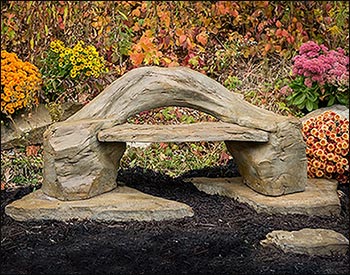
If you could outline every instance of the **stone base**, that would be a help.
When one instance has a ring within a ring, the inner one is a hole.
[[[53,220],[66,221],[72,219],[83,220],[85,219],[97,221],[129,221],[134,220],[141,221],[178,219],[188,216],[193,216],[193,212],[191,208],[185,204],[160,198],[145,194],[132,188],[121,186],[107,193],[102,194],[89,199],[73,201],[63,201],[47,196],[40,189],[32,193],[27,195],[21,199],[13,202],[5,208],[5,213],[14,219],[19,221],[36,220]]]
[[[337,193],[337,182],[325,179],[308,179],[305,191],[297,193],[285,195],[277,197],[265,196],[254,191],[243,183],[241,177],[233,178],[203,178],[199,177],[190,179],[189,182],[193,183],[199,190],[212,195],[216,194],[237,199],[240,202],[248,204],[258,212],[263,212],[271,214],[302,214],[312,216],[324,216],[339,215],[341,208],[339,199]]]

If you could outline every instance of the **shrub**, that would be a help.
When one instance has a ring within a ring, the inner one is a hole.
[[[65,95],[65,93],[67,86],[67,81],[74,83],[84,80],[90,77],[97,78],[99,77],[101,73],[107,72],[104,59],[100,56],[95,47],[90,45],[84,48],[84,41],[79,41],[73,48],[67,47],[61,40],[55,40],[51,42],[49,50],[47,51],[47,55],[42,62],[43,64],[41,69],[44,79],[44,88],[45,96],[51,101]]]
[[[323,45],[319,45],[313,41],[309,41],[301,46],[299,50],[299,55],[293,58],[294,63],[293,68],[293,75],[295,78],[289,86],[293,91],[291,95],[286,99],[290,104],[296,106],[301,110],[305,108],[309,112],[322,106],[330,106],[336,103],[347,105],[349,100],[349,57],[345,55],[344,49],[339,48],[336,50],[330,50]]]
[[[5,50],[1,51],[1,112],[6,115],[12,115],[17,111],[23,108],[31,108],[39,103],[39,98],[38,94],[42,80],[41,79],[41,74],[36,66],[28,62],[24,62],[14,53],[10,53]]]
[[[348,182],[349,168],[348,158],[349,156],[349,120],[343,119],[337,114],[331,111],[327,111],[317,117],[306,120],[302,129],[303,136],[307,146],[306,151],[308,162],[308,166],[307,170],[308,176],[312,178],[317,177],[335,178],[342,183]]]

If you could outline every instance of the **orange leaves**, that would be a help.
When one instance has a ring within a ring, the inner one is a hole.
[[[39,151],[41,147],[41,146],[30,145],[26,147],[26,156],[37,156]]]
[[[303,2],[283,1],[96,1],[58,1],[9,1],[13,4],[3,7],[3,33],[4,49],[10,45],[13,51],[33,59],[35,55],[40,55],[58,29],[68,44],[72,43],[83,34],[86,41],[94,45],[98,43],[103,55],[112,46],[108,60],[114,63],[118,62],[129,69],[133,66],[148,62],[167,66],[171,64],[163,58],[167,57],[181,65],[188,52],[204,53],[211,57],[220,43],[234,50],[232,54],[251,57],[255,55],[262,56],[266,54],[282,53],[294,51],[305,40],[321,37],[335,48],[339,46],[344,47],[349,26],[335,16],[341,14],[349,6],[332,4],[334,2],[317,1],[310,7]],[[233,32],[237,32],[241,37],[230,40]],[[256,45],[249,44],[248,41],[257,41]],[[152,32],[151,36],[143,34],[148,31]]]
[[[271,49],[271,44],[269,43],[267,44],[266,44],[264,49],[266,53]]]
[[[170,26],[170,22],[171,16],[170,11],[159,11],[158,9],[158,14],[160,23],[164,24],[164,26],[168,29]]]
[[[207,44],[208,40],[208,36],[204,30],[203,32],[202,32],[196,36],[197,41],[200,43],[204,46]]]
[[[288,31],[284,30],[286,29],[279,29],[281,28],[277,29],[275,33],[276,37],[280,38],[281,37],[288,37],[289,34]]]
[[[138,8],[134,9],[131,13],[131,15],[138,18],[138,16],[139,18],[141,14],[140,9],[141,8]]]
[[[143,53],[138,53],[140,52],[132,53],[134,52],[130,53],[130,59],[132,63],[136,66],[137,66],[141,65],[145,56],[145,54]]]
[[[134,66],[138,66],[142,64],[143,62],[147,65],[152,64],[159,65],[160,63],[160,57],[162,57],[162,53],[159,50],[157,45],[153,42],[155,39],[152,31],[150,30],[146,30],[140,39],[139,42],[134,45],[133,44],[132,51],[129,52],[130,59]]]
[[[154,40],[153,34],[152,31],[148,30],[142,35],[142,36],[139,42],[140,47],[141,47],[144,52],[148,52],[154,49],[155,47],[155,46],[152,41]]]
[[[181,45],[186,41],[187,37],[184,33],[183,35],[180,35],[179,38],[180,45]]]

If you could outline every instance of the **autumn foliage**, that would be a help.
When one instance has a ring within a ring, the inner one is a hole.
[[[67,46],[71,46],[81,40],[93,45],[107,59],[110,68],[120,75],[134,67],[145,65],[174,66],[188,66],[215,77],[232,68],[238,58],[266,58],[275,54],[290,58],[303,42],[313,40],[332,48],[341,47],[348,50],[346,35],[348,31],[348,15],[349,3],[341,1],[194,1],[59,1],[10,1],[2,5],[2,49],[20,54],[20,58],[29,59],[36,63],[52,40],[57,39],[64,41]]]

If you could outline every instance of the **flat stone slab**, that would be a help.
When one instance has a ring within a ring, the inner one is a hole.
[[[13,202],[5,208],[5,213],[14,219],[19,221],[36,220],[53,220],[66,221],[72,219],[83,220],[85,219],[97,221],[128,221],[135,220],[139,221],[164,220],[168,220],[177,219],[189,216],[193,216],[193,212],[191,208],[185,204],[160,198],[143,193],[135,189],[123,186],[120,186],[109,192],[94,197],[89,199],[73,201],[62,201],[48,196],[43,193],[41,189],[27,195],[21,199]]]
[[[285,231],[281,230],[273,231],[267,234],[265,240],[260,241],[261,246],[274,246],[282,250],[283,252],[287,253],[289,252],[301,254],[316,255],[325,255],[340,254],[345,255],[349,247],[349,240],[343,235],[339,233],[332,230],[320,229],[315,229],[305,228],[298,231]]]
[[[188,181],[194,184],[199,190],[212,195],[216,194],[229,197],[234,198],[243,203],[246,203],[252,207],[258,212],[263,212],[273,214],[302,214],[312,216],[324,216],[339,215],[341,210],[340,201],[337,194],[337,182],[332,180],[322,179],[308,179],[305,191],[281,196],[277,197],[273,197],[260,194],[254,191],[243,183],[242,177],[230,178],[209,178],[199,177],[189,179]]]
[[[269,133],[265,131],[246,127],[243,127],[236,124],[220,122],[202,122],[200,123],[187,124],[165,125],[133,124],[127,123],[115,126],[111,128],[100,131],[97,136],[100,142],[185,142],[208,141],[223,141],[227,140],[244,141],[267,142],[269,138]]]

